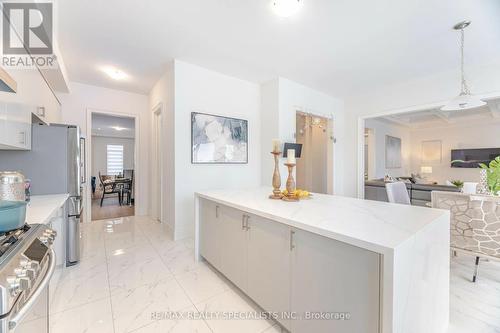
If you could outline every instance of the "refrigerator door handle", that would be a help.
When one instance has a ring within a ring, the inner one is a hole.
[[[75,264],[79,262],[80,256],[80,242],[79,238],[80,232],[80,215],[75,216],[68,218],[67,232],[67,236],[66,247],[67,245],[66,254],[67,258],[66,259],[66,266],[70,266]]]

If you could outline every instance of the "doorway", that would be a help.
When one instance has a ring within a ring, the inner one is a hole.
[[[136,192],[135,187],[136,169],[135,165],[136,147],[136,119],[131,117],[92,112],[91,117],[91,157],[90,161],[91,179],[91,221],[130,216],[135,215]]]
[[[296,142],[302,144],[302,154],[301,158],[297,159],[297,168],[296,172],[297,188],[304,189],[316,193],[333,194],[333,124],[332,120],[326,117],[297,111],[296,116]]]

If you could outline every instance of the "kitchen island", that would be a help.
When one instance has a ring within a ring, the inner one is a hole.
[[[198,192],[195,196],[195,255],[197,260],[205,259],[258,304],[283,326],[293,333],[311,332],[364,333],[443,333],[447,330],[449,314],[449,239],[450,216],[448,211],[335,196],[314,194],[312,199],[294,202],[267,199],[271,188],[259,188],[248,190],[218,190]]]

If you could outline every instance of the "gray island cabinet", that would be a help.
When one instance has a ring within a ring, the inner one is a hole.
[[[205,259],[260,306],[264,310],[274,315],[279,323],[293,333],[306,332],[360,332],[364,333],[411,332],[445,332],[448,324],[449,213],[439,210],[408,207],[416,213],[413,218],[396,220],[404,215],[403,206],[324,195],[314,195],[314,199],[291,203],[267,199],[267,188],[245,191],[209,191],[196,193],[196,260]]]

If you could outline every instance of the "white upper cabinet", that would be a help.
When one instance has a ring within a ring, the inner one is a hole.
[[[19,150],[27,150],[31,149],[31,115],[34,108],[24,104],[0,102],[0,149]]]
[[[45,123],[57,123],[61,121],[61,106],[58,100],[41,75],[36,69],[32,70],[8,70],[9,74],[16,80],[17,86],[17,93],[0,91],[0,149],[12,149],[27,150],[31,149],[31,132],[32,114]]]
[[[9,86],[15,86],[16,89],[0,89],[0,102],[1,106],[0,119],[0,149],[18,149],[22,150],[31,149],[31,127],[32,115],[39,119],[45,123],[56,123],[61,122],[61,104],[45,78],[41,73],[38,68],[24,67],[9,67],[0,69],[2,78],[8,78]],[[11,34],[11,38],[17,38],[17,45],[23,45],[16,34]]]

